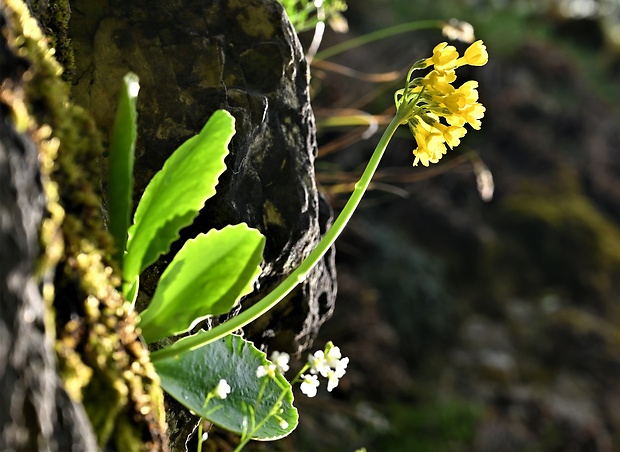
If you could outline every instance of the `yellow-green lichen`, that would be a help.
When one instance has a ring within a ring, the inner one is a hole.
[[[277,208],[270,200],[266,200],[263,206],[263,222],[267,225],[271,225],[284,226],[285,223],[281,214]]]
[[[233,9],[237,7],[240,11],[237,18],[238,23],[245,34],[259,40],[266,40],[272,37],[276,30],[267,16],[268,14],[267,9],[249,4],[244,0],[234,0],[229,2],[229,8]]]
[[[69,102],[69,87],[61,78],[62,68],[53,58],[54,52],[26,5],[20,0],[6,0],[0,6],[7,23],[2,31],[12,52],[25,64],[22,72],[0,81],[2,87],[0,101],[7,106],[15,126],[19,131],[29,133],[40,151],[41,176],[48,203],[48,218],[43,222],[41,231],[42,249],[40,276],[47,281],[42,290],[50,311],[56,313],[54,322],[47,322],[48,333],[55,340],[60,372],[70,396],[83,403],[96,432],[100,447],[112,447],[119,450],[146,450],[166,448],[163,398],[158,379],[136,327],[137,317],[128,311],[124,301],[116,289],[120,282],[117,269],[110,259],[113,249],[112,239],[103,226],[100,201],[98,163],[102,151],[101,138],[88,114]],[[53,286],[48,278],[56,266],[56,275]]]
[[[527,241],[527,246],[514,250],[513,259],[519,260],[520,264],[543,269],[545,282],[571,288],[572,295],[577,296],[597,294],[601,300],[615,287],[620,276],[620,229],[581,192],[580,186],[573,187],[569,190],[560,190],[556,187],[532,184],[502,200],[502,213],[506,226],[511,230],[518,231],[520,237]],[[579,259],[565,259],[557,256],[565,256],[567,250]]]

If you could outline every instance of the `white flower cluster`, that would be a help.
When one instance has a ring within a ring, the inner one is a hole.
[[[319,383],[317,373],[328,379],[327,390],[330,392],[338,386],[340,378],[344,377],[349,360],[346,356],[343,359],[340,349],[330,341],[326,345],[325,350],[320,350],[309,356],[308,361],[310,374],[301,374],[302,382],[300,386],[301,391],[309,397],[315,397]]]
[[[260,366],[257,368],[256,373],[257,378],[261,378],[267,376],[271,378],[275,377],[276,373],[283,374],[289,369],[289,365],[290,357],[287,353],[274,351],[271,356],[269,364]]]
[[[301,380],[300,388],[302,392],[309,397],[314,397],[317,393],[317,389],[320,383],[318,377],[320,375],[328,380],[327,385],[327,391],[331,391],[338,386],[340,378],[344,376],[349,362],[349,358],[343,357],[339,348],[330,341],[326,345],[325,349],[317,351],[313,354],[309,355],[308,362],[299,375],[292,380],[291,384]],[[289,368],[290,357],[287,353],[274,351],[270,358],[270,362],[264,365],[259,366],[256,371],[256,378],[262,378],[267,376],[270,378],[275,378],[277,374],[283,375]],[[307,369],[309,373],[303,374]]]

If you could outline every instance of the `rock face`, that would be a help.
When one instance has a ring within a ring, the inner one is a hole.
[[[38,255],[38,227],[43,216],[44,198],[38,179],[37,150],[27,136],[17,134],[5,120],[5,111],[2,111],[3,119],[0,125],[0,209],[2,213],[0,236],[0,356],[3,366],[0,376],[0,450],[25,450],[38,449],[61,450],[76,447],[86,451],[96,447],[95,440],[82,407],[70,400],[57,376],[53,349],[45,338],[44,323],[44,303],[33,275],[35,262]]]
[[[27,450],[40,448],[52,450],[68,449],[75,447],[85,450],[97,447],[83,408],[70,400],[57,376],[53,349],[45,338],[44,323],[44,303],[33,275],[35,259],[38,255],[38,228],[43,214],[44,202],[42,187],[34,182],[38,179],[37,151],[33,143],[24,135],[18,135],[3,119],[0,125],[0,210],[2,214],[2,226],[0,232],[0,328],[0,358],[4,364],[0,377],[0,450]]]
[[[274,0],[240,0],[171,2],[164,0],[145,2],[75,2],[70,27],[76,54],[75,99],[93,113],[100,127],[108,131],[112,124],[117,90],[123,75],[131,70],[141,78],[141,90],[138,102],[139,140],[137,147],[135,203],[149,181],[176,147],[199,130],[216,109],[226,109],[236,117],[236,131],[227,162],[228,170],[220,180],[217,196],[210,200],[194,224],[182,232],[182,239],[192,238],[199,232],[243,222],[260,230],[267,238],[264,269],[260,282],[261,288],[268,290],[294,269],[316,244],[331,219],[331,210],[317,193],[313,165],[316,149],[314,118],[309,102],[307,66],[298,40],[280,5]],[[335,297],[334,258],[330,253],[309,278],[271,317],[249,327],[247,334],[263,343],[272,335],[271,345],[300,352],[313,338],[324,320],[331,314]],[[154,288],[148,275],[142,282],[142,297],[148,298]],[[166,258],[150,269],[155,282],[166,263]]]

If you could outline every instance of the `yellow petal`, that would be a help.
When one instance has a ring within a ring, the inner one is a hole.
[[[482,40],[478,40],[469,46],[469,47],[465,52],[464,57],[467,64],[474,66],[481,66],[485,65],[488,61],[488,54],[485,46]]]
[[[460,139],[464,137],[466,133],[466,129],[463,127],[455,126],[447,127],[443,134],[445,141],[452,149],[460,144]]]
[[[433,51],[433,56],[426,60],[429,65],[432,64],[436,67],[434,68],[440,72],[452,70],[456,67],[456,62],[459,56],[458,52],[454,46],[448,46],[446,42],[442,42],[435,47]]]

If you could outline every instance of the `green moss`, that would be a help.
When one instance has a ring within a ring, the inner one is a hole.
[[[255,7],[244,0],[231,0],[228,5],[232,9],[239,9],[239,15],[237,19],[239,24],[245,35],[257,38],[259,40],[266,40],[272,37],[275,33],[275,29],[270,20],[266,17],[268,13],[265,7]]]
[[[509,235],[520,236],[520,243],[514,243],[510,252],[515,254],[514,264],[525,271],[538,272],[541,280],[548,284],[568,287],[577,296],[593,293],[603,297],[613,287],[620,276],[620,229],[593,204],[591,200],[577,190],[562,190],[534,185],[504,199],[502,205],[502,220]]]
[[[124,301],[116,289],[120,282],[117,271],[110,259],[113,249],[112,239],[104,227],[101,212],[99,185],[99,161],[102,151],[101,138],[93,122],[85,111],[69,103],[69,86],[60,78],[62,70],[35,20],[22,0],[7,0],[0,5],[8,23],[3,32],[12,51],[27,64],[20,78],[7,79],[3,86],[0,101],[7,105],[17,128],[30,134],[40,150],[41,172],[50,214],[42,226],[43,251],[41,274],[49,274],[56,265],[54,287],[46,285],[43,292],[55,313],[55,322],[48,321],[48,329],[55,338],[60,372],[72,397],[84,404],[102,448],[112,447],[119,450],[165,449],[162,393],[153,367],[136,329],[136,316],[126,310]]]
[[[51,40],[51,44],[56,50],[55,58],[64,67],[63,76],[68,81],[74,74],[74,54],[68,32],[68,25],[71,13],[69,0],[51,0],[47,2],[37,0],[32,2],[34,12],[41,12],[37,15],[39,19],[47,37]]]

